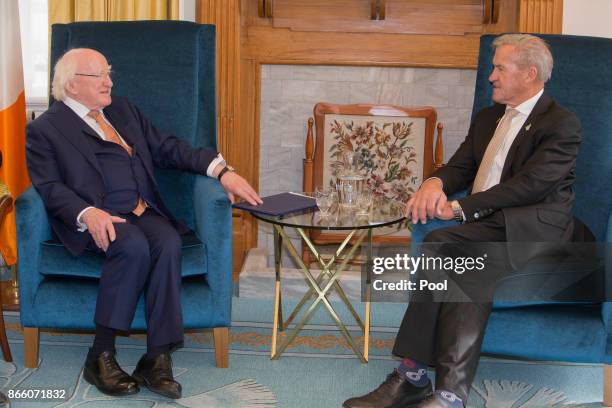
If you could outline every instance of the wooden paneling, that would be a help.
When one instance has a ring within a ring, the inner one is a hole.
[[[196,3],[196,20],[201,23],[214,24],[216,28],[216,59],[218,144],[220,150],[227,162],[234,166],[240,174],[256,187],[258,177],[251,172],[255,157],[251,154],[254,141],[251,136],[239,131],[241,118],[239,114],[241,101],[240,90],[240,17],[239,0],[201,0]],[[255,228],[250,218],[240,211],[234,211],[232,218],[233,222],[232,232],[233,240],[233,274],[236,281],[242,264],[245,250],[255,245],[252,241],[253,232],[249,230]]]
[[[559,34],[562,32],[563,4],[563,0],[520,0],[519,23],[519,31],[524,32],[548,34]]]

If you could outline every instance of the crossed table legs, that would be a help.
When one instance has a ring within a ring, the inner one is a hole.
[[[372,228],[352,230],[340,245],[329,261],[325,262],[307,235],[302,228],[296,228],[299,234],[316,258],[322,269],[319,275],[315,278],[286,234],[282,226],[274,224],[275,286],[274,314],[271,353],[271,359],[278,359],[299,332],[308,321],[318,306],[322,303],[326,308],[351,348],[364,364],[368,362],[369,350],[371,284],[370,270],[367,271],[365,301],[365,324],[353,307],[338,281],[338,277],[345,269],[347,264],[353,257],[356,251],[367,236],[368,242],[367,259],[369,265],[372,259]],[[283,321],[281,291],[281,262],[283,245],[300,267],[310,287],[286,321]],[[330,301],[327,297],[333,288],[353,316],[364,335],[362,352],[334,309]],[[285,331],[298,314],[306,302],[314,296],[314,299],[300,320],[287,335],[277,349],[278,330]],[[356,240],[349,249],[347,254],[337,268],[332,268],[354,236]]]

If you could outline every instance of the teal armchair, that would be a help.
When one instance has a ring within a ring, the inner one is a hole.
[[[64,52],[72,48],[85,47],[97,49],[105,55],[113,67],[113,94],[128,97],[160,129],[186,139],[194,146],[216,148],[215,39],[215,26],[175,21],[138,21],[134,22],[90,22],[53,25],[52,30],[51,53],[51,68]],[[196,233],[183,238],[182,291],[182,304],[185,329],[213,328],[217,367],[228,367],[228,332],[231,316],[232,272],[231,229],[231,204],[219,182],[208,177],[167,170],[157,170],[156,179],[165,202],[174,215]],[[53,236],[41,198],[31,187],[16,202],[20,292],[20,317],[24,330],[26,367],[37,367],[38,361],[39,329],[83,330],[96,328],[93,321],[98,283],[103,257],[90,251],[75,259]],[[133,330],[145,330],[144,305],[141,297],[132,326]]]
[[[546,84],[546,89],[556,101],[578,115],[582,125],[582,141],[576,171],[574,214],[589,227],[601,247],[609,246],[612,239],[612,135],[612,39],[556,35],[540,35],[550,44],[554,59],[554,68],[550,82]],[[484,339],[483,352],[506,356],[539,360],[590,363],[600,363],[604,365],[604,405],[612,405],[612,303],[605,301],[582,301],[573,303],[507,304],[495,303]],[[492,103],[491,96],[492,90],[488,80],[493,52],[491,44],[495,36],[485,34],[481,39],[473,110],[472,115]],[[413,251],[428,232],[440,227],[452,225],[448,222],[435,221],[424,225],[415,225],[413,232]],[[605,285],[606,300],[610,299],[612,276],[610,262],[605,263],[605,277],[597,285]]]

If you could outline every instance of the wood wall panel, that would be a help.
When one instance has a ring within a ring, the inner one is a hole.
[[[235,167],[239,173],[249,181],[253,186],[257,186],[258,176],[251,171],[257,158],[252,155],[254,139],[249,135],[241,131],[241,115],[239,114],[241,106],[240,83],[241,76],[240,67],[240,0],[199,0],[196,4],[196,19],[199,23],[214,24],[216,28],[216,70],[218,141],[219,148],[227,162]],[[245,250],[257,244],[253,240],[253,221],[241,211],[234,211],[232,217],[233,225],[232,229],[233,245],[233,268],[234,280],[237,280],[244,256]]]
[[[549,34],[562,34],[563,0],[520,0],[519,13],[519,31],[523,32]]]

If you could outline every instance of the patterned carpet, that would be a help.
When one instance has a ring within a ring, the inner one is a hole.
[[[353,355],[346,342],[324,313],[318,313],[281,358],[275,361],[269,360],[271,301],[239,298],[235,300],[233,314],[235,322],[231,332],[230,369],[215,369],[211,332],[191,333],[187,336],[186,347],[173,354],[175,375],[183,385],[183,399],[172,401],[143,389],[138,395],[122,399],[105,396],[83,380],[81,374],[83,360],[92,339],[91,334],[41,333],[41,366],[34,370],[23,368],[23,344],[17,315],[13,314],[6,317],[11,347],[16,364],[0,362],[0,384],[5,395],[18,390],[52,389],[64,390],[65,398],[61,400],[12,400],[13,407],[200,407],[258,408],[277,407],[299,408],[306,407],[339,407],[346,398],[366,392],[377,386],[397,364],[388,356],[396,330],[392,325],[402,311],[401,305],[377,306],[373,311],[373,321],[379,324],[372,330],[371,357],[369,364],[361,364]],[[582,407],[601,406],[602,384],[602,367],[597,365],[547,364],[482,358],[468,406],[492,408]],[[132,370],[145,349],[144,335],[118,338],[118,356],[120,364],[128,371]]]

